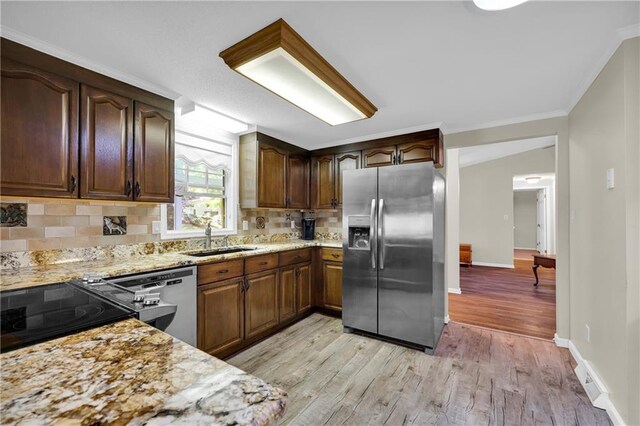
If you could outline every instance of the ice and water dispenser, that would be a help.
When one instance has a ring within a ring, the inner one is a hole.
[[[347,217],[348,223],[348,249],[353,250],[361,250],[370,251],[370,240],[371,224],[370,217],[365,215],[352,215]]]

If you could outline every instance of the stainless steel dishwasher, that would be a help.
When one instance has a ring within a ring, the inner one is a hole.
[[[160,293],[160,299],[165,302],[177,305],[177,310],[174,316],[165,320],[170,321],[168,325],[162,324],[160,328],[169,334],[195,347],[196,343],[197,282],[196,267],[192,266],[123,277],[108,280],[133,292],[139,292]]]

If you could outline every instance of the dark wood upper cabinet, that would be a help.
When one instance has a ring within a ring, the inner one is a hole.
[[[334,208],[335,190],[334,155],[326,155],[312,158],[312,188],[313,208],[320,209],[329,209]]]
[[[81,85],[81,117],[80,121],[81,143],[80,148],[82,177],[81,181],[80,196],[84,198],[124,200],[132,200],[133,190],[133,100],[91,86]]]
[[[173,202],[174,186],[174,116],[173,112],[160,109],[140,102],[135,102],[135,163],[134,167],[135,173],[135,182],[133,186],[134,199],[138,201],[151,202]]]
[[[258,204],[260,207],[283,208],[287,207],[287,152],[266,144],[260,143],[258,149]]]
[[[433,161],[436,159],[436,147],[433,143],[425,142],[415,142],[413,143],[408,143],[397,146],[397,164],[404,164],[420,162]]]
[[[361,151],[345,153],[335,155],[335,207],[342,207],[342,172],[345,170],[353,170],[361,168]]]
[[[1,156],[0,189],[3,195],[58,197],[70,198],[77,197],[79,177],[78,170],[78,82],[25,65],[3,57],[1,63]]]
[[[385,147],[375,148],[363,150],[362,154],[363,158],[363,168],[376,167],[387,166],[396,164],[396,146]]]
[[[299,209],[308,209],[310,205],[309,202],[309,188],[310,166],[310,161],[308,157],[299,155],[289,155],[288,160],[288,169],[287,179],[288,185],[288,198],[287,207]]]

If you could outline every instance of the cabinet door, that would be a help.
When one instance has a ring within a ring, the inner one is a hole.
[[[278,270],[273,270],[266,272],[250,275],[246,277],[247,288],[245,292],[245,338],[250,338],[259,334],[273,327],[277,326],[279,318],[278,313]]]
[[[259,143],[258,156],[258,207],[276,207],[285,208],[287,195],[287,153],[272,146],[263,143]]]
[[[327,156],[315,157],[312,160],[313,208],[322,209],[329,209],[334,208],[334,203],[335,193],[334,189],[335,185],[334,174],[334,155],[325,155]]]
[[[279,307],[279,322],[285,321],[295,316],[296,314],[296,289],[297,267],[288,267],[280,270]]]
[[[324,306],[331,309],[341,310],[342,306],[342,264],[340,263],[323,261],[323,292]]]
[[[71,198],[77,197],[78,169],[78,82],[12,61],[2,57],[1,66],[1,152],[0,191],[5,195],[59,197]]]
[[[388,147],[376,148],[364,150],[362,154],[363,158],[363,168],[374,167],[387,166],[391,165],[396,164],[396,146],[392,146]]]
[[[418,162],[435,161],[435,146],[430,142],[419,142],[403,144],[397,146],[398,154],[398,164],[414,163]]]
[[[288,184],[288,200],[287,208],[304,209],[309,209],[309,173],[310,171],[309,158],[307,157],[295,155],[290,155],[288,159],[288,176],[287,180]]]
[[[135,119],[136,123],[134,152],[135,156],[134,172],[135,176],[135,182],[133,191],[135,200],[149,202],[173,202],[174,184],[174,145],[173,112],[162,110],[136,101],[135,106]]]
[[[296,292],[296,310],[298,314],[308,311],[311,307],[311,263],[307,263],[297,267]]]
[[[359,169],[361,165],[361,151],[339,154],[335,155],[335,197],[336,207],[342,207],[342,172],[345,170],[350,170]]]
[[[235,346],[241,344],[244,339],[244,303],[243,278],[212,284],[198,286],[197,318],[198,322],[198,348],[213,355],[218,355],[230,350]]]
[[[81,166],[82,174],[80,196],[88,198],[101,199],[128,200],[132,199],[133,179],[133,153],[132,134],[133,100],[110,93],[106,91],[88,86],[81,85],[81,118],[80,122],[81,140]]]

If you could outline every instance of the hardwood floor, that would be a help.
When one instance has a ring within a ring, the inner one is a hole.
[[[540,283],[537,288],[533,286],[535,279],[531,268],[533,260],[522,260],[514,259],[515,269],[498,268],[477,266],[460,268],[460,279],[461,295],[449,294],[449,315],[451,320],[474,325],[546,339],[552,339],[556,330],[555,289],[555,269],[538,268]]]
[[[606,412],[592,407],[573,371],[574,365],[568,350],[557,348],[553,343],[455,323],[446,326],[434,355],[354,334],[343,334],[341,319],[315,314],[226,361],[285,390],[289,393],[287,411],[281,423],[293,425],[511,425],[521,424],[586,425],[610,424]]]
[[[531,261],[534,254],[540,253],[536,250],[522,249],[514,249],[514,259],[523,260],[527,260]]]

